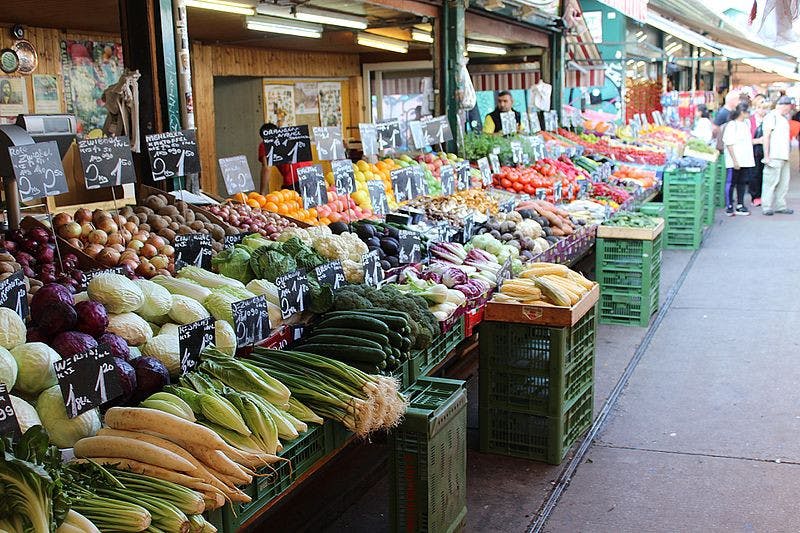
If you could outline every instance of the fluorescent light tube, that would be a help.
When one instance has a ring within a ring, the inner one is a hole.
[[[365,29],[369,26],[366,18],[332,12],[320,9],[298,6],[295,11],[294,17],[298,20],[320,24],[324,24],[355,29]]]
[[[469,52],[478,53],[490,54],[495,55],[505,55],[509,52],[505,47],[480,43],[468,42],[465,49]]]
[[[429,43],[433,43],[434,39],[430,32],[425,31],[417,29],[411,29],[411,36],[412,40],[419,42]]]
[[[405,41],[385,37],[367,33],[358,33],[357,38],[358,45],[401,53],[408,53],[408,43]]]
[[[320,38],[324,29],[320,25],[297,22],[272,17],[256,16],[246,18],[246,27],[250,30],[312,38]]]
[[[238,2],[234,2],[223,0],[185,0],[185,6],[189,7],[212,10],[229,13],[245,15],[254,15],[256,10],[250,5]]]

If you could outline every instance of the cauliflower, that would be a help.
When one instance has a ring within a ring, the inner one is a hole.
[[[327,259],[333,260],[337,259],[341,261],[350,260],[360,265],[363,255],[367,253],[368,249],[367,245],[354,234],[345,232],[339,235],[320,235],[315,237],[313,241],[313,246],[316,251]]]
[[[342,265],[346,280],[350,283],[363,283],[364,279],[364,274],[363,267],[360,261],[358,262],[348,259],[342,260]]]
[[[535,239],[540,237],[544,235],[541,225],[537,222],[531,219],[526,219],[516,224],[516,232],[517,232],[524,237],[527,237],[531,239]]]
[[[284,242],[288,241],[291,237],[296,237],[308,245],[312,245],[312,237],[306,229],[294,227],[290,227],[282,231],[280,235],[277,240],[280,242]]]

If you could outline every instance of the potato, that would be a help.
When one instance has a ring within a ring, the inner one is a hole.
[[[241,232],[238,229],[228,225],[228,226],[225,227],[224,231],[226,235],[237,235]]]
[[[173,222],[169,224],[169,229],[171,229],[173,231],[178,231],[181,226],[184,225],[173,221]]]
[[[151,231],[157,232],[163,229],[168,227],[168,223],[161,218],[162,217],[157,217],[151,221],[148,219],[150,221]]]
[[[14,271],[14,269],[12,263],[8,262],[0,262],[0,273],[7,274],[11,275]],[[1,279],[5,279],[5,276],[4,278]]]
[[[137,206],[134,210],[135,214],[140,214],[144,213],[146,215],[153,214],[154,212],[153,210],[146,206]]]
[[[203,225],[204,228],[209,230],[210,232],[212,228],[212,224],[208,222],[204,222]]]
[[[173,242],[175,238],[176,232],[169,228],[162,228],[158,233],[158,235],[167,240],[170,242]]]
[[[216,252],[221,252],[224,248],[223,244],[220,242],[215,241],[213,242],[212,243],[212,249]]]
[[[182,213],[185,219],[186,224],[190,224],[195,221],[195,214],[192,210],[188,210]]]
[[[42,286],[43,286],[43,282],[39,280],[33,279],[29,279],[29,284],[30,282],[31,289],[37,289]]]
[[[179,215],[180,213],[178,209],[174,206],[172,205],[168,205],[163,207],[158,211],[160,215],[171,216]]]
[[[119,214],[127,218],[133,214],[133,210],[130,206],[126,206],[119,210]]]
[[[149,225],[151,224],[143,223],[139,225],[139,230],[142,231],[151,231],[151,226]]]
[[[206,216],[205,214],[201,213],[196,213],[195,215],[195,219],[198,220],[199,220],[205,223],[209,223],[210,221]]]
[[[208,230],[204,228],[200,229],[198,233],[206,234],[210,234],[209,230]]]
[[[185,219],[182,215],[178,214],[171,217],[169,218],[171,218],[173,222],[177,222],[179,224],[185,224]]]
[[[140,221],[139,218],[137,214],[132,214],[126,217],[127,222],[131,222],[137,225],[141,222]]]
[[[189,226],[192,230],[197,231],[202,230],[200,229],[205,229],[203,223],[199,221],[195,221],[191,223],[190,222]]]
[[[183,225],[182,227],[181,225],[177,232],[180,236],[181,235],[191,234],[195,232],[188,226]]]
[[[161,216],[162,220],[168,225],[172,223],[173,222],[173,218],[169,216]]]
[[[0,253],[0,262],[13,262],[15,261],[14,256],[7,252],[2,252],[4,253]]]
[[[181,213],[187,210],[189,210],[189,207],[187,203],[182,200],[177,200],[174,205],[175,208]]]
[[[212,237],[215,241],[220,241],[220,242],[224,241],[225,235],[225,230],[220,226],[213,223],[209,229],[211,233]]]
[[[158,195],[152,195],[145,199],[145,205],[154,211],[158,211],[162,208],[167,205],[166,199]]]
[[[149,214],[143,213],[139,213],[136,215],[138,220],[137,224],[140,225],[144,223],[146,223],[148,215]]]

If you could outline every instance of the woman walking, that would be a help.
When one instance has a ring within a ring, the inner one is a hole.
[[[750,215],[749,210],[744,205],[744,196],[748,175],[755,166],[753,151],[753,139],[751,135],[749,105],[740,103],[731,114],[730,121],[725,125],[723,136],[725,162],[727,170],[726,191],[726,215],[731,216],[737,215],[744,216]],[[734,187],[736,191],[736,204],[734,204],[733,191]]]

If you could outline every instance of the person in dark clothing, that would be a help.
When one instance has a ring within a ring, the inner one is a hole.
[[[764,155],[763,144],[763,131],[762,124],[764,116],[772,109],[772,103],[768,100],[762,100],[755,109],[751,117],[751,130],[753,134],[753,150],[755,163],[755,167],[750,171],[750,177],[748,187],[750,192],[753,205],[757,207],[761,205],[761,192],[763,180],[763,174],[764,166],[763,159]]]
[[[497,105],[494,111],[489,114],[485,117],[483,128],[483,132],[487,134],[493,134],[502,133],[502,128],[501,113],[513,111],[515,115],[518,131],[521,125],[521,116],[519,112],[513,109],[513,98],[510,92],[506,91],[502,91],[498,93],[497,101]]]

